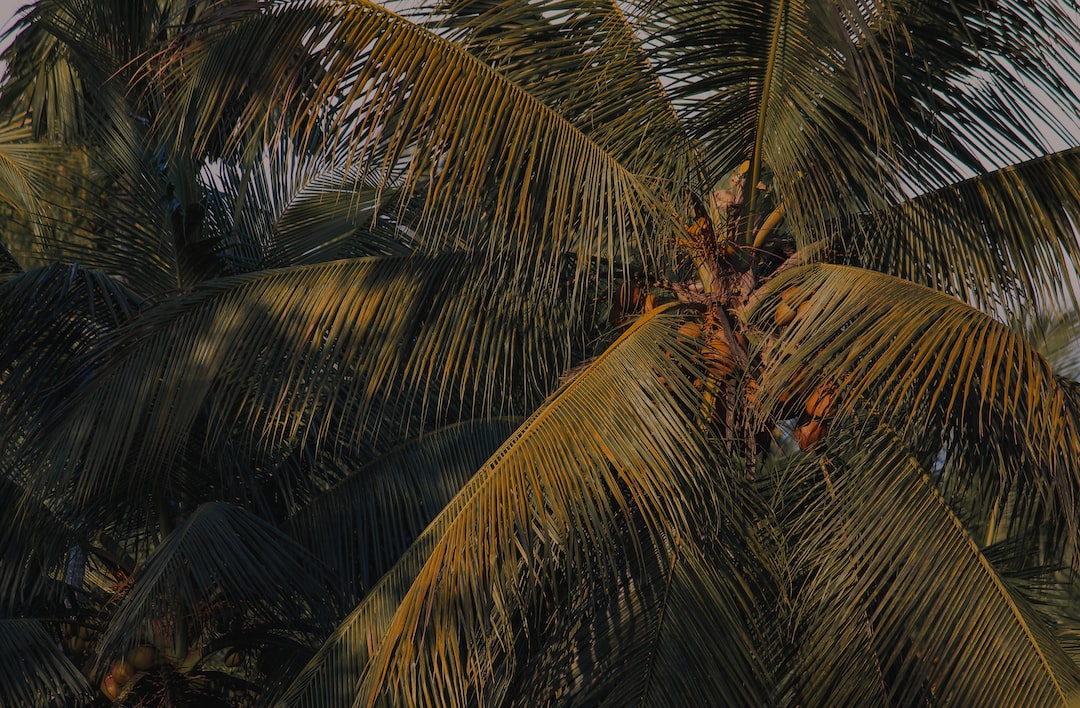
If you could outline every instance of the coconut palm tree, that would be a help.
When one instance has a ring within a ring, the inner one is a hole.
[[[1075,547],[1080,476],[1080,385],[1055,368],[1045,323],[1075,321],[1080,201],[1077,8],[1048,1],[911,2],[720,0],[710,3],[445,0],[439,3],[39,0],[20,27],[0,96],[5,117],[0,182],[10,213],[2,241],[13,262],[0,285],[0,487],[14,512],[0,521],[0,653],[0,703],[120,702],[126,705],[584,705],[1057,704],[1080,688]]]

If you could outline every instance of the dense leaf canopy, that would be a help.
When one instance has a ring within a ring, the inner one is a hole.
[[[891,705],[1060,705],[1080,693],[1080,387],[1075,344],[1080,326],[1080,10],[1072,0],[713,0],[439,0],[38,0],[21,11],[0,82],[0,505],[0,705],[38,706]]]

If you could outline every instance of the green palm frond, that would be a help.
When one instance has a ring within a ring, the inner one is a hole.
[[[340,616],[340,599],[335,592],[330,573],[289,536],[244,510],[229,504],[217,502],[201,505],[156,548],[133,577],[133,588],[120,602],[96,651],[98,669],[144,643],[158,644],[177,661],[185,661],[189,652],[238,624],[279,624],[282,617],[292,617],[308,625],[302,628],[317,636]]]
[[[49,472],[39,472],[42,486],[72,484],[76,501],[158,492],[178,464],[180,451],[188,446],[212,448],[227,435],[258,457],[280,446],[383,449],[444,419],[526,411],[551,386],[557,372],[567,365],[569,329],[581,315],[532,291],[516,292],[480,258],[460,253],[430,258],[372,258],[255,274],[212,282],[151,308],[85,363],[89,380],[40,427],[41,441],[50,445]]]
[[[288,522],[290,532],[340,578],[340,587],[352,589],[350,596],[358,600],[404,552],[417,536],[513,431],[520,421],[513,419],[486,419],[459,423],[436,430],[404,443],[393,450],[347,475],[339,473],[341,481],[301,508]]]
[[[86,83],[80,74],[74,52],[50,30],[51,20],[68,11],[57,2],[41,4],[19,18],[15,28],[18,33],[11,46],[5,50],[4,57],[8,67],[5,73],[3,89],[0,93],[0,108],[7,115],[29,112],[35,117],[34,130],[35,137],[62,137],[76,139],[83,133],[86,108],[83,99],[86,89]]]
[[[1029,340],[1050,363],[1057,375],[1080,381],[1080,314],[1076,311],[1069,311],[1063,314],[1034,316],[1019,324],[1024,328]]]
[[[776,187],[799,236],[805,244],[820,238],[830,217],[883,204],[890,185],[877,156],[890,148],[888,126],[874,122],[892,96],[887,78],[879,68],[865,66],[882,62],[857,44],[860,38],[873,38],[871,26],[879,9],[855,2],[755,2],[733,0],[708,5],[662,2],[639,2],[642,22],[655,49],[660,70],[670,77],[673,100],[686,121],[712,182],[718,187],[729,187],[720,180],[745,159],[751,163],[742,188],[753,212],[760,179]],[[754,234],[747,233],[740,238],[748,246]]]
[[[1080,257],[1080,249],[1073,226],[1080,214],[1080,148],[1074,148],[982,175],[905,201],[877,215],[863,245],[855,245],[865,265],[949,292],[986,308],[1001,306],[1013,314],[1035,308],[1051,294],[1060,299],[1070,297],[1073,265]]]
[[[225,202],[221,211],[230,216],[229,230],[233,232],[243,263],[238,269],[253,270],[257,267],[282,267],[377,255],[404,255],[411,251],[412,232],[400,223],[401,215],[392,209],[396,196],[393,189],[380,188],[348,165],[335,164],[332,156],[308,156],[288,144],[248,168],[223,169],[218,178],[221,190],[219,198]]]
[[[83,676],[126,673],[120,657],[135,646],[157,655],[116,701],[310,705],[1055,705],[1079,695],[1080,384],[1069,377],[1078,288],[1080,27],[1072,0],[714,0],[434,0],[37,0],[17,26],[0,92],[0,222],[0,376],[0,616],[0,694],[1,703],[94,702]]]
[[[55,167],[55,163],[62,159],[63,152],[54,146],[30,141],[31,131],[24,121],[25,115],[0,128],[0,200],[35,215],[39,210],[37,200],[41,190],[40,184],[49,173],[45,166]]]
[[[1067,411],[1061,390],[1047,362],[1020,335],[975,308],[934,290],[893,277],[848,266],[822,265],[791,269],[768,287],[768,294],[747,312],[751,318],[772,329],[771,308],[779,302],[781,291],[795,286],[809,307],[770,347],[770,360],[763,378],[767,388],[778,393],[802,371],[808,385],[820,377],[842,385],[845,403],[851,411],[862,400],[878,415],[900,418],[915,414],[905,425],[926,424],[921,416],[931,409],[976,433],[993,426],[1014,426],[1023,437],[1024,450],[1040,456],[1044,463],[1069,477],[1068,451],[1076,448],[1077,423]],[[1073,483],[1061,478],[1067,489]]]
[[[840,409],[838,420],[866,432],[887,424],[901,430],[924,466],[944,466],[942,492],[972,500],[968,524],[986,534],[1040,524],[1048,531],[1043,549],[1049,562],[1068,562],[1077,526],[1073,507],[1079,477],[1076,463],[1078,421],[1068,388],[1024,337],[958,300],[921,286],[887,276],[843,266],[820,266],[794,270],[777,279],[757,313],[770,312],[776,294],[796,286],[810,304],[778,339],[763,343],[762,406],[775,417],[787,417],[782,400],[790,395],[799,405],[823,385],[835,387]]]
[[[23,21],[27,26],[12,47],[4,97],[15,97],[31,118],[27,125],[54,143],[52,153],[72,156],[62,160],[37,155],[35,165],[45,175],[31,227],[42,232],[32,248],[20,243],[20,258],[32,257],[31,265],[50,260],[76,261],[126,279],[131,287],[146,296],[227,272],[215,256],[216,239],[206,239],[199,228],[205,208],[193,165],[171,155],[168,145],[146,130],[158,108],[155,99],[130,92],[128,82],[136,60],[153,44],[173,35],[179,19],[193,21],[199,4],[180,0],[158,3],[94,3],[83,0],[46,0],[38,3]],[[57,71],[68,79],[56,79]]]
[[[42,708],[49,706],[68,706],[73,701],[88,701],[92,694],[91,689],[84,677],[59,649],[55,641],[37,620],[25,619],[0,619],[0,705]]]
[[[671,197],[700,177],[684,144],[688,138],[642,42],[628,6],[608,0],[592,0],[570,4],[562,0],[522,1],[494,3],[487,0],[449,0],[432,8],[430,18],[417,14],[423,25],[461,45],[506,78],[540,100],[600,144],[630,170],[662,181],[664,191]],[[537,59],[542,56],[545,65],[556,69],[537,70]]]
[[[529,639],[539,646],[511,673],[512,679],[504,694],[511,705],[528,706],[554,702],[560,705],[766,705],[775,699],[773,666],[758,620],[761,614],[775,612],[775,608],[760,606],[763,595],[761,557],[744,552],[745,526],[722,536],[723,551],[712,555],[683,538],[677,548],[643,558],[623,559],[627,566],[613,597],[596,598],[587,588],[569,590],[566,604],[553,604],[538,636]]]
[[[81,590],[81,578],[78,587],[72,588],[63,582],[64,567],[69,551],[81,543],[82,539],[75,529],[51,508],[37,499],[28,498],[24,486],[14,479],[15,474],[0,476],[0,496],[10,508],[0,522],[0,613],[18,615],[31,612],[36,608],[60,605],[62,600]]]
[[[399,189],[404,198],[423,189],[429,214],[418,236],[429,249],[447,246],[519,251],[519,259],[533,260],[541,250],[547,253],[549,270],[558,266],[554,254],[575,253],[584,268],[594,257],[629,262],[657,256],[657,244],[646,237],[651,225],[675,233],[669,210],[654,196],[652,175],[640,175],[615,152],[547,103],[453,41],[374,4],[363,2],[301,2],[273,6],[246,14],[233,12],[210,35],[186,42],[184,51],[159,70],[179,115],[174,132],[198,154],[238,98],[243,103],[232,136],[286,132],[301,146],[326,133],[352,137],[331,142],[347,162]],[[464,209],[478,218],[469,232],[440,230],[442,223],[455,221]]]
[[[1061,122],[1077,109],[1075,90],[1078,35],[1075,20],[1065,4],[1001,0],[990,5],[974,0],[962,0],[946,3],[883,2],[876,38],[890,75],[894,99],[890,112],[893,123],[901,128],[894,133],[900,165],[910,193],[919,193],[954,183],[969,175],[1038,157],[1063,145],[1076,145],[1078,124]]]
[[[41,399],[41,391],[55,384],[57,373],[71,367],[83,349],[112,330],[131,320],[138,305],[137,299],[119,283],[103,274],[73,265],[54,264],[16,275],[0,283],[0,328],[5,333],[0,342],[0,401],[4,401],[1,416],[14,415],[21,408],[15,404]],[[6,424],[13,425],[18,421],[9,419]]]
[[[1,606],[30,607],[46,596],[56,601],[60,593],[64,559],[71,548],[84,544],[85,519],[78,512],[70,515],[61,500],[34,493],[38,468],[19,461],[18,451],[28,431],[46,415],[52,396],[65,396],[72,390],[59,384],[58,379],[74,370],[81,356],[98,341],[133,317],[138,302],[123,286],[103,274],[73,266],[56,264],[15,275],[0,284],[0,386],[0,427],[3,431],[0,449],[0,498],[7,499],[8,511],[0,525],[0,546],[5,550],[0,568]],[[82,590],[82,578],[69,578],[75,593]]]
[[[807,704],[827,702],[862,704],[888,702],[906,706],[926,701],[965,704],[1003,704],[1022,694],[1031,705],[1059,705],[1080,686],[1080,673],[1053,636],[1053,630],[990,561],[937,488],[931,475],[886,428],[880,434],[834,437],[820,457],[802,464],[784,524],[791,534],[802,602],[794,620],[798,647],[796,675],[803,677],[798,689]],[[901,526],[911,533],[896,533]]]
[[[57,214],[65,197],[69,198],[65,206],[70,207],[71,182],[69,176],[82,168],[82,152],[69,150],[46,142],[34,142],[28,115],[20,114],[12,118],[0,128],[0,216],[4,222],[3,232],[0,236],[0,245],[22,269],[28,269],[49,261],[48,241],[55,228]]]
[[[598,573],[588,592],[604,595],[619,547],[647,554],[658,548],[658,534],[677,534],[694,510],[702,523],[718,511],[709,500],[693,498],[727,482],[705,471],[716,468],[695,408],[699,395],[685,372],[695,352],[676,333],[670,307],[640,319],[596,361],[553,396],[492,457],[335,632],[282,699],[287,705],[346,705],[355,699],[363,704],[382,699],[432,705],[461,701],[474,692],[480,696],[491,687],[480,681],[514,638],[543,630],[521,625],[523,612],[547,593],[558,593],[565,573],[572,587],[585,569]],[[468,638],[468,652],[459,656],[458,638]],[[364,683],[357,697],[356,682],[362,675]]]

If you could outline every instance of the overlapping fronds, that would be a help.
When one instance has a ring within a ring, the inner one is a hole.
[[[1034,347],[1051,363],[1056,375],[1080,381],[1080,349],[1076,346],[1080,339],[1080,313],[1068,311],[1061,315],[1044,314],[1031,316],[1013,326],[1020,327]]]
[[[367,259],[263,273],[212,282],[149,310],[94,357],[83,359],[89,380],[44,423],[40,433],[49,440],[48,467],[39,472],[42,488],[71,483],[75,501],[160,491],[176,467],[178,452],[190,443],[211,448],[227,435],[257,455],[278,445],[342,448],[363,444],[379,449],[426,429],[441,418],[520,411],[542,396],[566,361],[570,325],[578,315],[536,293],[511,289],[480,258],[459,253],[438,257]],[[208,421],[204,430],[193,427],[198,420]],[[206,440],[188,440],[200,431]]]
[[[1080,125],[1062,122],[1076,107],[1073,87],[1080,55],[1075,18],[1053,4],[1036,7],[1024,1],[935,3],[822,1],[809,2],[728,0],[724,2],[692,5],[655,0],[632,4],[660,70],[669,77],[669,89],[715,184],[744,159],[752,161],[746,185],[751,200],[760,173],[781,193],[788,221],[803,244],[828,236],[831,219],[877,209],[887,203],[956,182],[974,172],[1033,159],[1056,147],[1080,141]]]
[[[394,191],[378,185],[358,174],[352,166],[333,163],[333,156],[304,155],[289,144],[273,151],[245,170],[240,167],[220,171],[214,178],[220,190],[221,211],[228,216],[228,224],[221,226],[231,231],[240,270],[310,264],[338,259],[380,255],[404,255],[412,249],[412,230],[401,224]]]
[[[718,0],[704,4],[660,0],[289,0],[40,0],[20,22],[0,94],[0,209],[5,217],[0,284],[0,497],[13,511],[0,519],[0,614],[44,619],[41,625],[0,619],[0,662],[0,703],[93,699],[61,652],[98,678],[131,647],[152,644],[160,660],[125,687],[127,703],[154,701],[171,684],[177,701],[240,686],[246,700],[295,706],[622,705],[1054,705],[1080,689],[1077,569],[1080,534],[1080,383],[1064,378],[1039,322],[1074,324],[1080,254],[1080,120],[1080,28],[1072,4],[1055,0]],[[56,621],[66,637],[58,647],[43,631]]]
[[[869,704],[884,702],[906,705],[925,702],[973,705],[1007,704],[1022,695],[1029,705],[1059,705],[1080,686],[1080,673],[1055,639],[1054,630],[994,565],[937,488],[933,470],[923,467],[896,436],[883,427],[878,433],[848,437],[840,433],[820,456],[802,463],[789,481],[783,521],[794,545],[795,576],[800,584],[800,601],[790,629],[796,641],[799,702],[815,705],[824,703]],[[835,672],[822,677],[823,665]]]
[[[792,286],[799,289],[810,306],[775,343],[765,381],[791,380],[797,369],[808,368],[807,374],[842,381],[851,406],[864,399],[878,414],[891,415],[930,409],[942,409],[944,418],[956,418],[974,432],[1009,421],[1025,433],[1030,450],[1044,450],[1052,459],[1058,450],[1072,450],[1076,423],[1065,413],[1062,395],[1048,363],[1016,332],[982,312],[950,296],[901,279],[848,266],[822,265],[791,269],[769,286],[768,294],[750,312],[755,318],[777,302],[780,292]]]
[[[1022,480],[1034,485],[1058,522],[1075,529],[1073,513],[1080,478],[1075,461],[1080,444],[1077,419],[1066,394],[1045,359],[1016,332],[961,301],[922,286],[893,277],[846,266],[824,265],[795,269],[779,277],[754,312],[769,313],[780,292],[795,286],[810,305],[779,338],[766,344],[768,361],[762,378],[767,408],[774,409],[793,381],[800,382],[798,395],[806,396],[819,382],[838,386],[842,415],[851,414],[868,428],[885,419],[938,450],[960,437],[1009,470],[1009,484]]]
[[[1080,220],[1080,149],[1074,148],[1014,166],[974,177],[954,185],[915,197],[875,216],[865,238],[854,243],[865,265],[943,290],[985,308],[1003,307],[1012,312],[1026,311],[1054,302],[1074,298],[1075,263],[1080,262],[1080,245],[1075,226]]]
[[[515,672],[507,694],[509,704],[523,707],[549,702],[554,696],[563,705],[765,705],[775,698],[775,678],[766,642],[758,625],[761,613],[775,613],[771,602],[761,603],[770,585],[762,582],[761,556],[747,553],[745,530],[708,539],[702,546],[681,538],[678,548],[644,558],[644,562],[632,563],[611,597],[597,598],[585,590],[570,589],[568,603],[555,605],[538,635],[529,639],[539,647],[530,653],[528,661]],[[703,552],[704,544],[716,552]]]
[[[704,161],[710,180],[719,187],[721,178],[746,159],[751,163],[746,179],[746,199],[755,200],[756,184],[768,174],[788,207],[786,212],[805,243],[821,237],[827,220],[843,213],[884,203],[890,185],[878,159],[890,146],[889,126],[879,122],[883,108],[891,99],[889,80],[882,69],[880,53],[862,51],[861,42],[872,42],[877,9],[856,2],[753,2],[735,0],[706,4],[635,2],[648,42],[671,85],[669,90]]]
[[[1078,30],[1074,12],[1064,3],[1033,3],[1022,0],[998,0],[990,4],[973,0],[959,0],[947,3],[876,2],[882,9],[877,43],[887,60],[895,98],[892,117],[902,172],[910,194],[939,188],[973,174],[1032,159],[1067,145],[1076,145],[1080,127],[1072,117],[1077,111]]]
[[[357,469],[338,474],[341,481],[301,508],[287,523],[290,532],[340,578],[339,587],[352,589],[351,596],[357,601],[405,551],[416,537],[512,432],[520,421],[513,419],[484,419],[459,423],[436,430],[404,443],[386,454]]]
[[[4,499],[8,509],[0,521],[0,612],[17,616],[43,604],[59,603],[65,595],[70,596],[74,589],[64,586],[62,581],[64,566],[69,550],[81,542],[80,533],[45,503],[37,499],[26,498],[26,489],[12,478],[16,474],[0,476],[0,499]]]
[[[692,181],[701,188],[682,123],[658,77],[625,5],[607,0],[572,2],[565,0],[522,1],[493,3],[486,0],[449,0],[432,7],[430,17],[419,15],[420,21],[439,34],[463,46],[506,78],[550,107],[602,146],[633,172],[662,182],[665,194],[672,199]],[[548,68],[538,70],[539,57]]]
[[[20,455],[30,429],[50,412],[50,402],[71,392],[60,381],[77,367],[76,363],[100,338],[133,318],[137,301],[123,286],[103,274],[73,266],[56,264],[15,275],[0,284],[0,423],[0,493],[7,510],[0,525],[0,546],[4,560],[0,564],[0,607],[26,609],[47,594],[53,602],[60,597],[60,579],[67,550],[83,542],[78,515],[67,515],[62,500],[36,491],[38,468]],[[75,592],[81,590],[81,579],[75,579]]]
[[[208,638],[243,623],[279,624],[282,617],[290,618],[316,636],[327,630],[340,615],[340,601],[328,570],[288,535],[237,506],[215,501],[199,507],[158,546],[133,577],[133,588],[122,600],[97,648],[98,668],[143,643],[158,643],[183,659],[190,645],[205,644]]]
[[[6,427],[24,423],[14,417],[26,414],[22,405],[32,398],[40,401],[42,392],[57,384],[57,375],[68,368],[84,350],[105,334],[130,320],[136,312],[137,299],[119,283],[103,274],[73,265],[54,264],[13,276],[0,284],[0,328],[4,333],[0,344],[0,417],[6,418]]]
[[[170,117],[179,144],[190,144],[197,155],[228,115],[234,141],[248,134],[273,135],[283,131],[301,146],[322,135],[333,150],[381,183],[400,187],[404,199],[419,191],[426,199],[428,218],[418,236],[429,249],[447,246],[517,251],[519,260],[533,261],[541,254],[575,253],[584,266],[599,257],[627,263],[656,256],[663,243],[649,238],[653,228],[674,234],[670,213],[656,195],[652,176],[638,174],[623,157],[553,107],[457,43],[374,4],[365,2],[301,2],[273,5],[247,14],[226,8],[230,21],[217,24],[211,33],[179,38],[184,48],[155,73],[169,90],[174,112]],[[475,220],[468,231],[440,229],[444,222],[457,220],[464,210]],[[580,60],[570,55],[568,70]]]
[[[727,480],[717,473],[704,431],[695,417],[697,393],[678,361],[687,366],[693,351],[676,333],[669,308],[640,319],[598,359],[551,398],[493,456],[335,632],[283,698],[287,705],[368,704],[378,699],[432,705],[450,704],[485,694],[492,665],[516,643],[543,629],[526,625],[523,615],[541,598],[589,576],[589,593],[611,592],[620,552],[648,554],[659,549],[657,534],[686,535],[691,515],[703,524],[724,505],[710,490],[723,487]],[[362,677],[364,681],[358,696],[355,682]]]
[[[0,619],[0,706],[68,706],[74,700],[87,701],[92,694],[86,679],[58,648],[55,641],[36,619]]]
[[[0,128],[0,200],[35,215],[39,208],[37,202],[41,189],[41,183],[50,172],[46,169],[62,159],[63,151],[49,144],[30,142],[31,130],[23,120],[16,119]]]

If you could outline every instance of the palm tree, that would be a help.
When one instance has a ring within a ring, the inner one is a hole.
[[[1080,385],[1056,370],[1045,323],[1075,321],[1080,205],[1080,102],[1071,88],[1080,62],[1076,7],[1023,0],[920,2],[721,0],[713,3],[448,0],[438,3],[39,0],[19,25],[0,99],[10,129],[0,134],[0,184],[10,216],[1,240],[12,264],[0,285],[0,489],[13,512],[0,520],[0,658],[0,704],[120,701],[125,705],[582,705],[1055,704],[1080,688],[1075,547],[1080,469]]]

